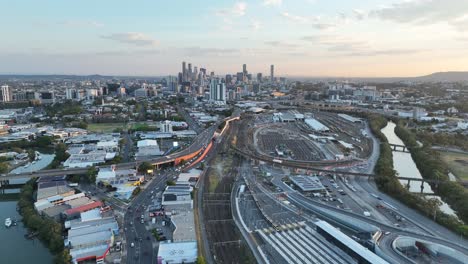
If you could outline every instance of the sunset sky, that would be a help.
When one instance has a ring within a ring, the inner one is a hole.
[[[468,0],[249,0],[241,1],[219,0],[173,0],[169,1],[149,0],[77,0],[73,1],[57,0],[0,0],[2,23],[0,27],[0,74],[96,74],[156,76],[174,74],[180,71],[182,61],[192,62],[194,66],[204,67],[218,74],[238,72],[245,62],[250,72],[268,74],[270,63],[275,65],[277,75],[288,76],[333,76],[356,77],[419,76],[438,71],[468,71]]]

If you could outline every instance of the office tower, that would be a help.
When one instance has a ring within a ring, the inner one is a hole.
[[[187,77],[186,62],[184,62],[186,61],[182,62],[182,80],[181,80],[182,82],[185,81],[185,80]]]
[[[244,74],[243,72],[239,72],[236,74],[236,78],[238,82],[243,82],[244,80]]]
[[[216,101],[217,95],[218,90],[217,89],[218,80],[216,79],[211,79],[210,84],[210,101]]]
[[[219,81],[219,79],[212,79],[210,85],[210,100],[213,101],[220,101],[225,102],[226,100],[226,84]]]
[[[225,76],[225,80],[227,84],[231,84],[232,80],[232,75],[228,74]]]
[[[214,77],[215,74],[213,70],[210,74],[211,77]]]
[[[257,76],[257,80],[258,82],[262,82],[262,73],[258,73]]]
[[[200,72],[203,73],[203,76],[206,76],[206,69],[204,68],[200,68]]]
[[[247,65],[245,64],[243,64],[243,72],[245,76],[247,73]]]
[[[196,81],[197,80],[198,74],[198,68],[196,65],[194,68],[193,77]]]
[[[273,82],[274,82],[274,65],[271,65],[270,70],[270,81]]]
[[[168,78],[167,85],[168,89],[173,92],[175,92],[177,88],[178,82],[177,78],[174,76],[169,76]],[[181,74],[179,72],[179,78]]]
[[[42,104],[56,103],[55,102],[55,97],[54,92],[47,91],[43,91],[41,92],[40,93],[40,99]]]
[[[252,79],[252,74],[246,74],[248,75],[244,75],[248,81],[251,81]]]
[[[179,72],[178,75],[178,84],[181,84],[183,79],[183,73]]]
[[[190,62],[188,65],[188,70],[186,80],[190,81],[192,78],[192,65]]]
[[[2,85],[0,91],[0,101],[3,102],[8,102],[12,101],[12,88],[7,85]]]

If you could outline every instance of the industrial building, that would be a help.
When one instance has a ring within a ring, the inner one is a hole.
[[[330,129],[321,123],[317,120],[313,118],[308,118],[304,121],[312,130],[322,132],[328,132]]]
[[[158,251],[158,263],[170,264],[189,263],[195,263],[197,259],[198,253],[197,246],[197,242],[184,242],[172,243],[168,242],[166,243],[160,243]]]
[[[388,264],[388,262],[378,256],[360,244],[337,229],[328,223],[324,221],[317,221],[315,224],[318,233],[325,237],[326,239],[334,244],[339,248],[358,261],[358,263],[367,264]]]
[[[289,178],[293,184],[299,188],[302,192],[319,192],[325,190],[325,188],[322,184],[320,180],[315,176],[290,176]]]

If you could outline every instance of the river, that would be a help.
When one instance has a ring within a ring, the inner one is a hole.
[[[26,228],[23,227],[23,223],[20,221],[21,217],[16,210],[17,201],[7,201],[5,202],[0,202],[0,219],[1,223],[0,230],[0,263],[31,264],[29,263],[42,264],[48,264],[53,263],[53,257],[49,251],[38,239],[30,240],[23,237],[27,232]],[[4,224],[4,220],[9,217],[18,220],[17,226],[11,226],[10,228],[6,228]]]
[[[0,263],[31,264],[29,263],[42,264],[48,264],[53,263],[53,257],[49,251],[38,239],[30,240],[23,237],[28,232],[21,221],[21,217],[16,210],[17,201],[0,201],[0,219],[1,223],[0,230]],[[48,166],[55,157],[53,154],[44,154],[40,153],[41,158],[33,163],[28,163],[27,165],[19,167],[11,171],[11,173],[17,173],[38,171]],[[4,222],[6,218],[17,219],[17,226],[5,227]],[[19,193],[20,189],[4,189],[5,193]]]
[[[415,163],[412,158],[410,153],[401,152],[397,151],[392,151],[394,169],[395,169],[399,176],[403,177],[416,178],[423,179]],[[392,122],[388,122],[387,126],[382,129],[381,131],[386,137],[389,143],[399,145],[405,145],[402,140],[398,137],[394,131],[396,124]],[[440,209],[444,212],[448,214],[455,215],[455,212],[444,202],[443,202],[439,196],[429,195],[434,193],[431,187],[428,183],[424,183],[423,193],[431,196],[428,197],[439,199],[442,203]],[[414,193],[421,193],[421,186],[420,182],[415,181],[410,183],[409,190]],[[404,180],[399,181],[403,186],[407,186],[408,182]]]

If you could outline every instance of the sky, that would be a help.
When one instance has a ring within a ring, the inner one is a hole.
[[[468,71],[468,0],[233,0],[173,0],[167,1],[149,0],[0,0],[2,22],[0,26],[0,74],[85,74],[153,76],[174,75],[181,71],[182,60],[195,66],[202,67],[221,75],[241,71],[244,62],[249,72],[269,74],[269,66],[274,63],[276,76],[395,77],[419,76],[441,71]]]

